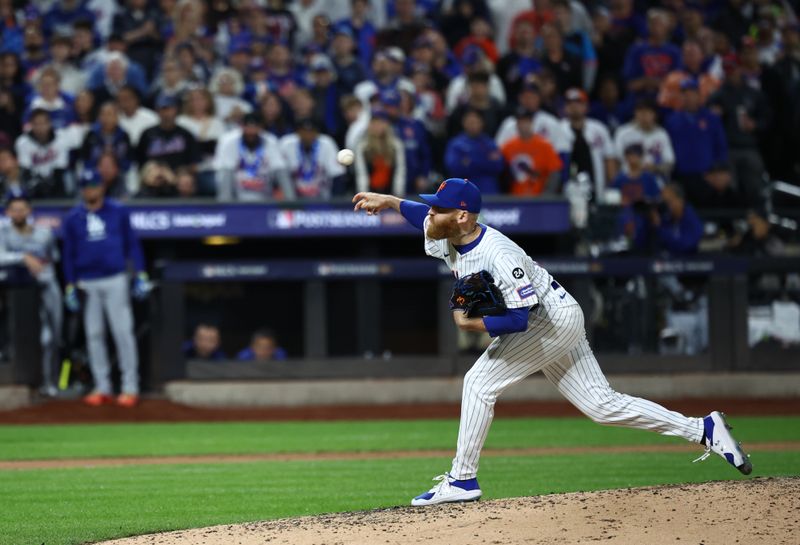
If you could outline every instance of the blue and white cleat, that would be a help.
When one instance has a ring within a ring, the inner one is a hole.
[[[481,497],[482,493],[476,478],[464,480],[458,480],[454,479],[448,474],[436,476],[433,480],[439,482],[427,492],[415,497],[411,502],[411,506],[425,506],[443,503],[475,501]]]
[[[752,465],[747,454],[745,454],[739,442],[734,439],[729,430],[733,429],[726,423],[725,414],[715,411],[703,419],[704,425],[704,439],[703,443],[706,447],[705,453],[693,462],[705,460],[713,452],[719,455],[743,474],[748,475],[752,472]]]

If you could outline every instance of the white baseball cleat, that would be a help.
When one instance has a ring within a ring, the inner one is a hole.
[[[705,453],[693,462],[705,460],[713,452],[717,454],[723,458],[742,473],[748,476],[752,471],[752,465],[747,454],[744,453],[739,442],[734,439],[729,430],[733,429],[726,423],[725,414],[715,411],[703,419],[704,425],[704,439],[703,443],[706,447]]]
[[[411,506],[425,506],[453,502],[465,502],[478,500],[482,494],[476,478],[461,480],[454,479],[448,474],[436,476],[433,480],[438,482],[431,490],[412,499]]]

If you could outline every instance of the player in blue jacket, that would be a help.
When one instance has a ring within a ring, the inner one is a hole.
[[[133,287],[133,296],[138,299],[145,299],[151,288],[145,269],[142,250],[138,239],[131,225],[128,210],[114,200],[105,198],[105,189],[99,176],[88,170],[80,180],[82,202],[68,213],[63,223],[63,270],[66,284],[65,301],[68,311],[77,312],[81,306],[77,289],[85,294],[83,315],[91,368],[96,389],[84,399],[85,403],[96,406],[113,402],[109,360],[105,342],[104,312],[108,319],[119,359],[122,377],[121,394],[115,399],[118,406],[133,407],[138,403],[139,385],[137,348],[133,331],[133,318],[129,293],[128,265],[131,261],[137,274]]]
[[[448,175],[452,177],[467,178],[477,186],[483,195],[500,194],[499,178],[505,166],[504,160],[493,138],[483,132],[484,126],[483,118],[478,110],[468,109],[462,117],[463,132],[448,143],[445,155],[445,167]]]

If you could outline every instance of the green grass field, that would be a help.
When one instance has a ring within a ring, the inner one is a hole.
[[[0,545],[76,544],[157,531],[329,512],[357,510],[407,504],[411,497],[429,488],[430,478],[449,469],[449,458],[409,458],[359,461],[295,461],[22,470],[0,471],[3,507],[0,511]],[[456,420],[417,421],[84,425],[0,427],[0,460],[10,460],[202,454],[251,454],[255,453],[385,451],[453,448],[457,430]],[[692,453],[575,454],[556,456],[484,456],[480,476],[485,499],[559,492],[672,483],[744,478],[715,456],[700,464],[691,464]],[[600,427],[583,418],[497,419],[490,434],[486,448],[567,447],[622,445],[679,444],[683,441],[638,431]],[[800,417],[755,417],[730,419],[744,445],[775,441],[800,441]],[[800,475],[800,450],[753,453],[754,476]]]

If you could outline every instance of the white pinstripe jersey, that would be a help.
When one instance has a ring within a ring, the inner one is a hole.
[[[507,307],[511,309],[530,307],[540,303],[549,308],[571,304],[575,304],[575,300],[559,285],[547,271],[526,254],[522,248],[496,229],[480,224],[485,231],[479,243],[465,254],[460,254],[448,240],[435,240],[425,237],[425,251],[427,255],[441,259],[447,264],[457,278],[484,270],[488,271],[493,277],[504,298]],[[424,228],[427,233],[429,218],[425,218]]]

